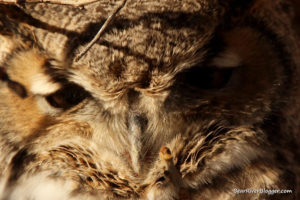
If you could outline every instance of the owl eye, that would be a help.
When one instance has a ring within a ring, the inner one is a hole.
[[[61,89],[50,95],[46,96],[46,99],[49,104],[54,107],[57,108],[67,109],[78,104],[83,100],[89,96],[89,93],[86,91],[81,87],[75,84],[67,84]]]
[[[234,68],[226,68],[206,67],[194,67],[185,72],[184,74],[184,78],[186,83],[189,86],[201,89],[220,89],[226,86],[226,85],[229,81],[232,75],[233,69]]]

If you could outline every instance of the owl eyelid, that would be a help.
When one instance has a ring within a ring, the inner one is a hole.
[[[190,87],[199,89],[204,90],[218,90],[224,88],[230,80],[232,76],[233,70],[236,68],[222,68],[214,66],[195,66],[191,68],[190,68],[182,73],[180,76],[181,76],[181,81],[186,85]]]
[[[210,63],[210,65],[215,67],[218,68],[236,68],[241,66],[242,64],[242,60],[238,54],[232,51],[228,50],[224,51],[215,56]]]
[[[6,82],[8,87],[9,88],[20,97],[22,98],[26,98],[27,96],[27,91],[23,85],[15,81],[11,80],[9,76],[4,68],[0,66],[0,80]]]
[[[52,107],[57,108],[67,109],[72,107],[78,104],[84,100],[86,98],[91,96],[85,89],[78,85],[73,83],[66,83],[62,88],[51,94],[46,96],[45,97],[46,100]]]

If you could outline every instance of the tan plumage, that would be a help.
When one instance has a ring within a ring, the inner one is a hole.
[[[103,0],[78,8],[64,5],[40,4],[25,4],[21,6],[0,5],[0,40],[7,42],[0,49],[3,53],[0,62],[0,200],[38,199],[79,199],[97,200],[102,199],[189,199],[193,200],[258,199],[297,199],[299,169],[298,152],[300,119],[299,46],[292,22],[292,9],[286,1],[255,0],[242,2],[233,0],[221,1],[200,0],[176,1],[128,1],[100,39],[78,63],[74,62],[75,56],[81,51],[110,13],[122,1],[110,1]],[[234,189],[245,189],[292,190],[292,193],[284,194],[249,193],[237,194]]]

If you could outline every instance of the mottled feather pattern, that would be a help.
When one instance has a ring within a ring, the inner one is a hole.
[[[299,176],[300,78],[300,55],[298,37],[293,20],[293,9],[289,2],[282,0],[217,1],[203,0],[170,1],[128,0],[105,30],[102,36],[78,62],[74,60],[92,39],[107,18],[123,0],[101,0],[80,7],[47,3],[23,3],[14,5],[0,4],[0,200],[67,200],[145,199],[172,200],[218,200],[299,199]],[[248,193],[234,193],[235,189],[291,190],[286,194]]]

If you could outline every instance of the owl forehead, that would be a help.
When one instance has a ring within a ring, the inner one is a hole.
[[[150,79],[155,75],[168,75],[173,76],[179,71],[195,62],[201,61],[205,54],[205,50],[204,46],[209,42],[217,25],[216,13],[208,12],[209,8],[208,3],[204,1],[194,2],[189,4],[186,2],[176,1],[174,7],[170,7],[170,2],[160,2],[159,6],[154,2],[149,6],[150,2],[142,2],[138,4],[142,8],[136,9],[129,3],[111,25],[97,43],[83,60],[81,63],[88,63],[88,70],[92,75],[101,85],[110,84],[115,81],[119,83],[138,84],[141,80]],[[132,10],[139,10],[133,14]]]

